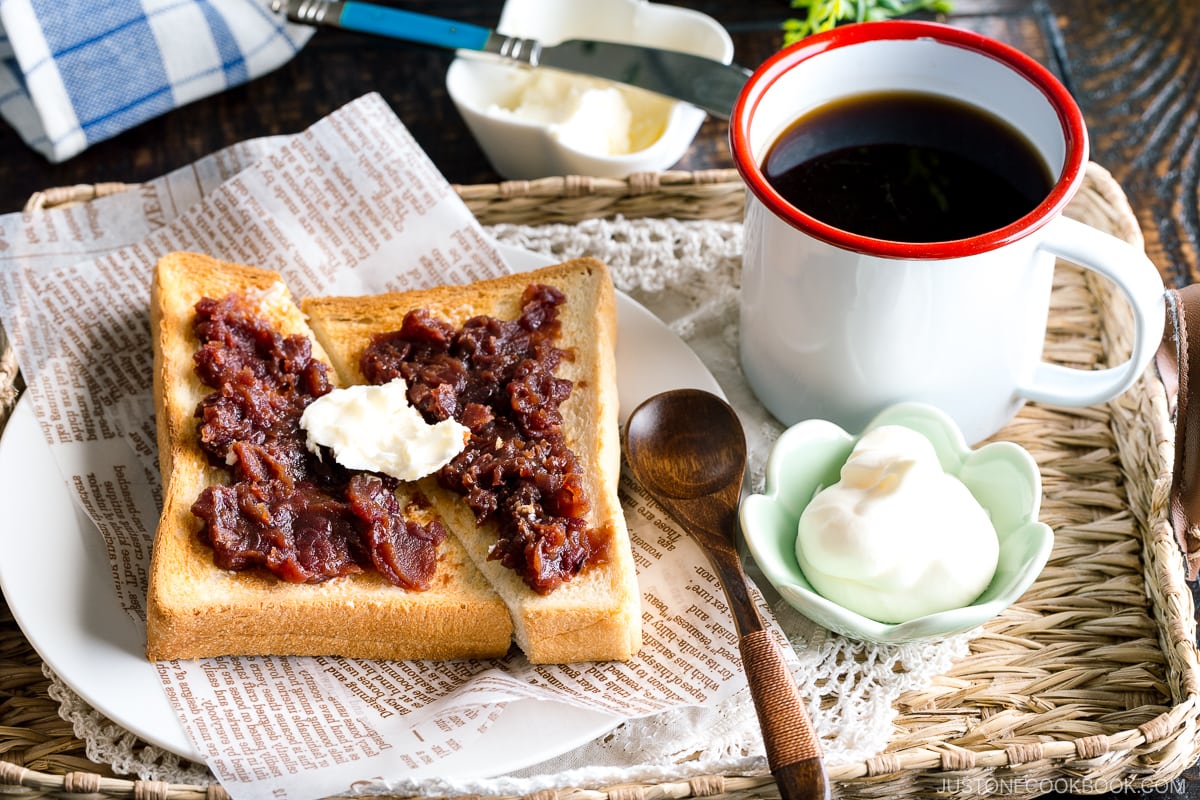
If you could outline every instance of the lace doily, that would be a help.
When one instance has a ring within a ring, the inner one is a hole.
[[[737,358],[737,299],[741,264],[741,224],[617,218],[570,225],[496,225],[489,229],[499,242],[562,260],[594,255],[609,265],[616,287],[654,312],[699,355],[721,386],[745,425],[749,455],[748,480],[753,491],[761,491],[767,451],[782,429],[747,389]],[[608,735],[547,762],[500,777],[468,780],[443,779],[360,785],[357,790],[431,795],[474,794],[524,794],[566,785],[587,788],[622,782],[650,782],[712,774],[765,773],[765,757],[751,700],[745,690],[717,707],[681,709],[622,724]],[[829,763],[844,763],[870,758],[886,747],[896,715],[894,703],[904,692],[922,688],[966,654],[972,632],[933,642],[884,646],[852,641],[825,631],[785,605],[761,579],[757,583],[768,597],[800,660],[795,676]],[[47,669],[52,695],[94,762],[111,764],[116,772],[169,783],[206,784],[214,781],[210,771],[141,741],[91,708]],[[753,561],[747,559],[747,572],[755,576]]]

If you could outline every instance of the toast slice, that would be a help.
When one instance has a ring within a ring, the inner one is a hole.
[[[198,440],[197,404],[212,391],[195,373],[193,358],[200,344],[193,330],[196,302],[205,296],[216,299],[235,292],[267,292],[258,307],[281,334],[312,334],[276,272],[221,261],[198,253],[172,253],[160,259],[153,278],[151,304],[158,439],[165,501],[153,548],[147,603],[147,655],[150,660],[188,659],[222,655],[326,655],[386,659],[447,659],[503,656],[510,647],[512,626],[506,608],[451,533],[438,546],[435,577],[426,591],[401,589],[372,569],[315,583],[289,583],[259,567],[236,572],[216,566],[212,549],[197,537],[202,524],[190,508],[205,487],[230,482],[228,471],[210,463]],[[396,493],[403,508],[413,487],[402,484]],[[322,348],[313,340],[313,356],[329,363]],[[331,383],[340,383],[331,370]]]
[[[362,297],[307,298],[301,303],[310,325],[340,375],[352,383],[367,381],[360,360],[373,335],[400,330],[407,312],[421,308],[457,329],[469,319],[480,315],[508,321],[520,317],[522,295],[531,283],[554,287],[566,296],[558,308],[559,334],[553,345],[569,353],[558,365],[554,376],[572,381],[573,389],[560,408],[565,442],[579,459],[585,492],[590,502],[586,523],[607,537],[606,557],[545,594],[535,591],[515,571],[488,557],[498,536],[493,518],[478,526],[474,512],[456,491],[440,486],[436,476],[422,480],[423,491],[465,546],[469,556],[509,607],[516,641],[532,663],[564,663],[601,660],[627,660],[641,645],[640,599],[629,536],[617,492],[620,462],[615,353],[617,327],[615,294],[607,267],[597,259],[578,259],[545,268],[464,285]]]

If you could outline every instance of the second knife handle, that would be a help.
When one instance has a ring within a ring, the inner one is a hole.
[[[379,36],[451,49],[483,50],[493,32],[483,27],[355,0],[340,3],[336,0],[275,0],[271,6],[275,9],[285,8],[288,20],[302,24],[331,26]]]

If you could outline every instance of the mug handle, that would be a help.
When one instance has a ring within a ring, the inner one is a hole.
[[[1133,315],[1133,344],[1130,358],[1118,366],[1096,370],[1071,368],[1045,362],[1040,363],[1029,380],[1017,387],[1017,393],[1028,400],[1071,406],[1086,406],[1106,401],[1120,394],[1133,385],[1151,360],[1160,342],[1165,321],[1165,290],[1161,275],[1145,253],[1121,239],[1061,215],[1046,226],[1039,248],[1055,256],[1103,275],[1119,287],[1128,301]]]

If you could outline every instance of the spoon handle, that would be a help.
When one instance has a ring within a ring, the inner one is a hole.
[[[799,696],[793,679],[783,660],[779,647],[768,631],[761,629],[743,635],[739,642],[740,653],[762,732],[769,765],[784,800],[811,798],[819,800],[830,797],[830,787],[823,768],[821,750],[804,705]]]
[[[734,548],[727,544],[708,547],[709,560],[721,577],[739,638],[739,650],[762,733],[769,766],[779,788],[782,800],[825,800],[830,797],[830,788],[823,764],[821,748],[796,685],[777,642],[766,628],[749,594],[746,577]]]

